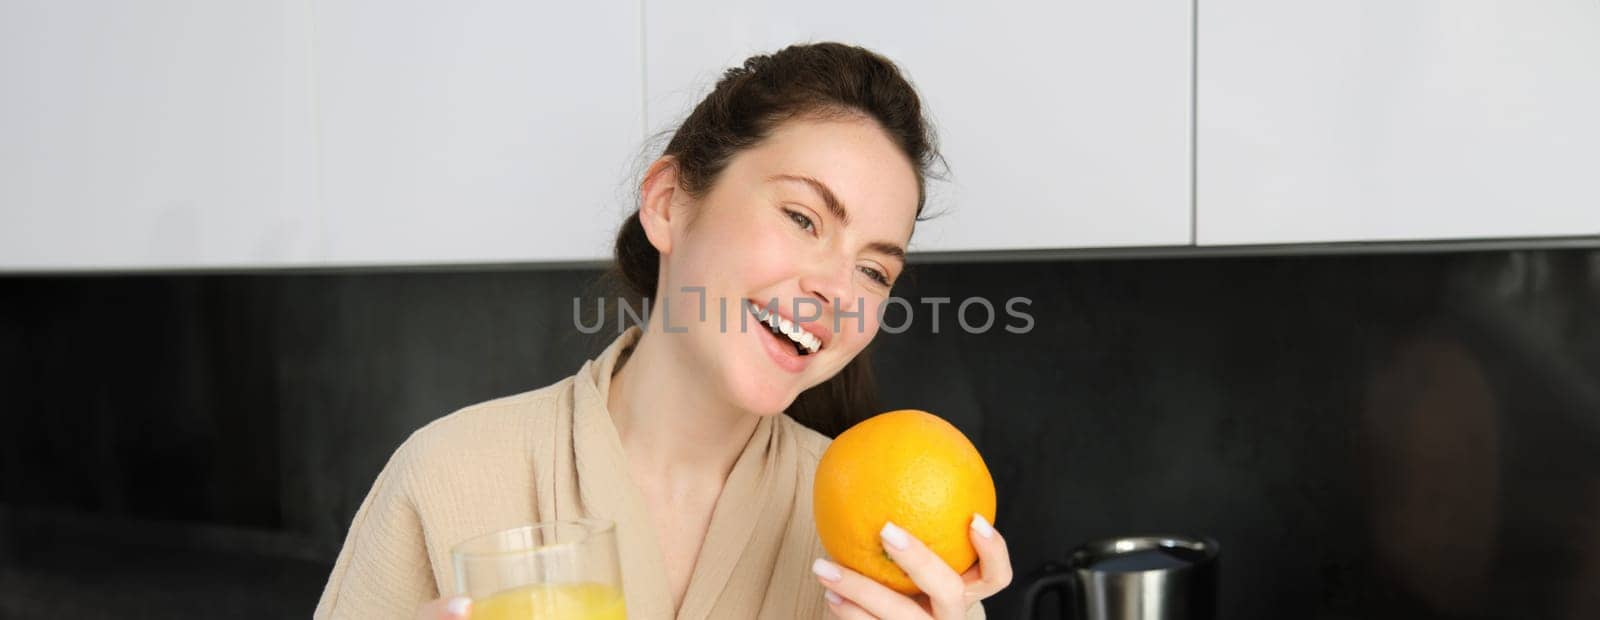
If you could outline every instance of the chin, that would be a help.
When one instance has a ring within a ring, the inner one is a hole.
[[[766,416],[778,414],[788,409],[799,394],[785,387],[764,383],[756,377],[747,375],[732,378],[729,383],[732,400],[739,408],[757,415]]]
[[[798,395],[794,394],[777,394],[769,392],[750,395],[742,400],[745,410],[760,416],[770,416],[782,413],[790,407]]]

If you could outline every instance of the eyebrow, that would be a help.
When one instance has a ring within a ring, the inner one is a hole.
[[[829,211],[845,226],[849,225],[850,219],[846,209],[827,185],[812,177],[800,175],[780,174],[769,177],[768,181],[798,182],[809,186],[822,200]],[[895,244],[883,241],[873,241],[866,245],[870,249],[897,259],[904,263],[906,254],[905,249]]]

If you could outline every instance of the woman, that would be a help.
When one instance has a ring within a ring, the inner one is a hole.
[[[893,524],[884,524],[885,549],[927,594],[908,598],[824,559],[811,517],[811,480],[828,438],[806,426],[833,427],[871,413],[868,362],[859,356],[878,331],[878,309],[904,268],[903,254],[924,201],[924,176],[934,155],[916,93],[890,62],[862,48],[826,43],[791,47],[731,69],[685,121],[642,179],[638,212],[625,223],[615,242],[616,272],[637,294],[655,300],[644,326],[630,328],[574,376],[546,388],[469,407],[431,423],[398,448],[359,510],[317,610],[317,617],[467,617],[468,600],[427,600],[454,589],[449,548],[471,536],[537,521],[586,516],[616,521],[626,601],[631,618],[947,618],[982,617],[981,600],[1002,589],[1012,577],[1005,542],[981,517],[972,523],[980,565],[960,576]],[[757,327],[768,310],[801,325],[791,336]]]

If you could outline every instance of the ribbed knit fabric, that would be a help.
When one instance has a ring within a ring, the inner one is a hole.
[[[664,563],[643,497],[628,475],[626,459],[606,405],[612,371],[619,355],[640,337],[636,326],[620,336],[597,359],[586,362],[576,375],[542,389],[474,405],[441,418],[414,433],[391,457],[357,512],[316,611],[315,618],[412,618],[422,603],[456,591],[450,548],[470,537],[541,521],[585,517],[616,521],[628,617],[635,619],[823,618],[827,613],[822,590],[809,570],[814,559],[824,556],[812,519],[812,478],[828,439],[783,415],[763,418],[738,459],[717,502],[681,607],[673,610]],[[974,606],[970,618],[982,618],[982,606]]]

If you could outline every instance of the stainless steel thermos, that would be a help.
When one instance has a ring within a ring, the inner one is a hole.
[[[1070,620],[1215,620],[1216,612],[1219,545],[1213,539],[1172,536],[1140,536],[1100,540],[1080,546],[1064,564],[1048,564],[1042,574],[1026,586],[1023,618],[1036,619],[1040,600],[1051,593],[1059,594],[1063,618]]]

